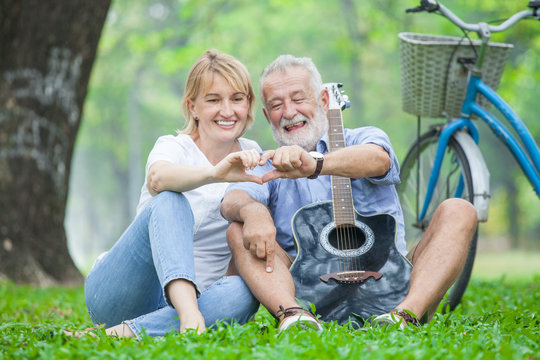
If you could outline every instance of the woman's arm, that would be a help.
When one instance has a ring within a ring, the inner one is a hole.
[[[201,167],[196,167],[172,163],[168,161],[160,160],[151,165],[147,177],[147,186],[149,191],[152,196],[166,190],[178,192],[188,191],[210,183],[225,182],[252,181],[260,184],[262,182],[259,176],[245,173],[245,171],[253,168],[258,165],[260,157],[259,153],[255,150],[247,150],[229,154],[215,166]]]
[[[177,164],[162,160],[160,160],[151,165],[147,175],[147,186],[151,195],[154,196],[163,191],[168,190],[178,192],[188,191],[213,182],[212,177],[213,167],[196,167]]]

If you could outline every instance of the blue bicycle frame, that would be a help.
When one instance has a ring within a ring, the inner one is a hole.
[[[462,109],[462,116],[450,122],[445,126],[440,135],[436,154],[432,171],[429,178],[428,187],[419,221],[424,218],[430,203],[439,175],[444,155],[450,138],[456,131],[466,128],[476,143],[478,143],[478,129],[470,118],[472,114],[476,115],[487,123],[495,134],[504,142],[511,151],[529,180],[538,196],[540,196],[540,151],[528,129],[511,108],[499,95],[483,82],[480,76],[471,75],[468,85],[465,99]],[[522,146],[504,125],[496,118],[477,103],[476,99],[479,92],[501,112],[515,130],[524,146]],[[455,196],[460,197],[463,191],[463,178],[460,179]]]

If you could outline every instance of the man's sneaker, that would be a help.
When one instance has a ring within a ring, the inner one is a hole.
[[[313,330],[318,331],[322,331],[323,329],[320,323],[314,315],[310,312],[301,307],[291,307],[286,309],[280,306],[280,310],[276,313],[279,318],[283,315],[278,327],[278,332],[289,329],[292,327],[296,326],[303,329]]]
[[[400,310],[384,314],[377,316],[372,322],[372,326],[378,327],[391,326],[399,323],[399,328],[403,329],[410,324],[416,326],[420,326],[420,323],[415,315],[405,310]]]

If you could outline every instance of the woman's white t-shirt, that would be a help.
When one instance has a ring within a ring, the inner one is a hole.
[[[197,288],[201,293],[209,286],[224,275],[228,267],[231,255],[226,240],[226,230],[229,224],[220,214],[219,208],[222,198],[229,183],[212,183],[183,193],[190,203],[194,218],[194,258]],[[161,160],[189,166],[202,167],[213,166],[200,150],[189,135],[179,134],[175,136],[171,135],[162,136],[158,139],[150,153],[147,162],[145,180],[147,177],[149,168],[154,163]],[[141,190],[140,200],[137,209],[137,216],[152,197],[148,190],[146,180]],[[240,137],[239,142],[242,150],[255,149],[260,152],[262,151],[257,142]]]

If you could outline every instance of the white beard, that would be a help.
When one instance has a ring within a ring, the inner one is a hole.
[[[281,119],[279,128],[270,123],[275,141],[281,146],[297,145],[308,151],[315,150],[316,145],[325,132],[327,132],[329,126],[327,118],[321,106],[318,105],[316,112],[311,122],[305,115],[298,114],[291,119]],[[302,129],[291,134],[288,133],[283,129],[287,126],[304,120],[306,123]]]

